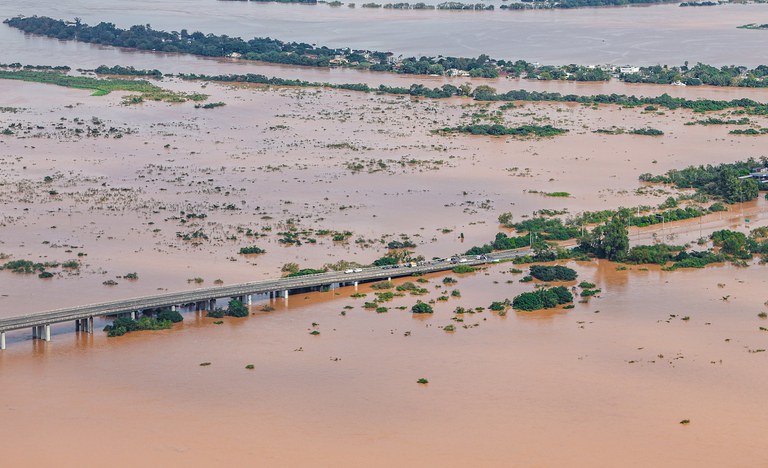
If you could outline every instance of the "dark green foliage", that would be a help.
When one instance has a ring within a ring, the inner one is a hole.
[[[663,265],[674,259],[677,254],[685,249],[683,246],[678,246],[663,244],[656,244],[652,245],[641,245],[632,247],[624,260],[629,263],[644,264],[658,264]]]
[[[456,265],[452,270],[453,273],[460,274],[471,273],[476,271],[476,268],[470,265]]]
[[[531,292],[522,293],[514,298],[512,302],[512,307],[518,310],[529,311],[555,307],[558,305],[568,303],[573,301],[573,296],[569,290],[562,286],[550,288],[541,288]]]
[[[160,311],[156,315],[157,320],[162,321],[169,321],[173,323],[183,322],[183,316],[177,311],[169,309],[164,309]]]
[[[509,300],[508,299],[504,301],[494,301],[489,307],[490,310],[497,311],[503,311],[507,309],[511,304]]]
[[[112,325],[107,325],[103,330],[107,332],[109,337],[121,336],[127,333],[144,330],[158,330],[171,328],[172,322],[169,320],[159,320],[153,317],[146,317],[146,316],[136,320],[126,317],[121,317],[114,320]]]
[[[478,246],[470,248],[466,253],[466,255],[478,255],[490,253],[496,250],[505,250],[522,248],[530,245],[530,236],[527,235],[514,237],[509,237],[504,233],[498,233],[493,243],[478,247]]]
[[[306,269],[302,269],[298,271],[286,275],[286,277],[294,277],[310,275],[324,273],[328,270],[322,269],[314,269],[308,268]]]
[[[94,73],[106,75],[116,75],[139,76],[147,76],[159,79],[163,77],[163,74],[158,70],[140,70],[130,66],[126,67],[118,66],[109,67],[102,65],[94,69]]]
[[[710,237],[713,241],[714,245],[720,247],[722,253],[734,256],[738,258],[745,259],[752,257],[750,253],[747,249],[747,237],[744,233],[728,230],[721,230],[713,233]]]
[[[37,277],[44,279],[48,278],[52,278],[54,275],[53,273],[45,271],[43,271],[37,275],[39,276]]]
[[[664,134],[664,132],[660,130],[652,128],[648,127],[650,128],[634,129],[630,130],[629,132],[630,134],[650,136],[660,136]]]
[[[577,272],[570,268],[558,265],[552,266],[534,265],[530,267],[530,275],[535,278],[545,282],[556,281],[571,281],[575,280],[577,276]]]
[[[472,124],[455,127],[446,127],[440,130],[440,132],[447,133],[466,133],[476,135],[485,135],[498,136],[509,135],[527,137],[525,136],[552,137],[565,133],[569,130],[554,127],[550,125],[541,126],[535,125],[524,125],[516,127],[508,127],[498,124]]]
[[[666,183],[674,185],[680,188],[695,188],[701,192],[719,197],[730,203],[749,201],[757,198],[759,191],[758,183],[753,179],[739,179],[739,177],[747,175],[753,170],[768,166],[768,160],[756,160],[751,158],[744,161],[722,164],[715,166],[710,165],[704,166],[693,166],[680,170],[672,170],[661,176],[653,176],[649,174],[640,175],[640,180],[658,183]]]
[[[247,306],[246,306],[240,301],[236,299],[231,299],[228,304],[226,311],[226,316],[237,317],[245,317],[249,315],[249,311]]]
[[[202,105],[200,104],[196,104],[194,108],[211,109],[219,107],[222,107],[226,105],[224,102],[214,102],[212,103],[207,103]]]
[[[626,227],[627,221],[621,216],[617,215],[608,223],[602,226],[596,227],[593,231],[582,238],[580,242],[580,247],[583,251],[592,253],[599,258],[606,258],[610,260],[623,260],[626,256],[629,250],[629,241],[628,232]]]
[[[403,240],[405,241],[391,241],[387,244],[387,248],[390,249],[394,249],[413,248],[417,246],[411,241],[409,240]]]
[[[537,237],[546,240],[565,240],[579,236],[579,229],[573,226],[565,226],[560,219],[554,218],[535,217],[518,223],[506,225],[520,232],[532,232],[536,233]]]
[[[581,281],[578,286],[585,289],[595,288],[596,285],[593,283],[585,281]]]
[[[395,265],[399,263],[399,261],[397,257],[387,255],[376,260],[372,263],[375,266],[384,266]]]
[[[429,313],[429,314],[433,313],[433,308],[428,304],[420,301],[413,305],[411,309],[413,313],[420,314],[425,314]]]
[[[43,263],[38,263],[27,260],[12,260],[0,266],[0,270],[7,270],[11,271],[15,273],[32,273],[38,271],[43,272],[47,265]]]
[[[265,250],[255,246],[250,246],[248,247],[244,247],[240,248],[239,253],[242,254],[261,254],[265,253]]]
[[[681,252],[675,259],[675,263],[667,269],[674,270],[678,268],[702,268],[709,264],[725,262],[725,257],[721,254],[716,254],[712,252],[698,252],[695,251],[691,252]]]
[[[727,211],[727,207],[722,203],[720,202],[716,202],[711,205],[708,209],[710,212],[718,212]]]

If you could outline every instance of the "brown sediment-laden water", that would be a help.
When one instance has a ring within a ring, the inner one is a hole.
[[[30,330],[8,333],[8,349],[0,353],[2,464],[75,466],[156,464],[161,465],[369,466],[414,465],[470,466],[689,466],[758,465],[766,456],[760,432],[767,415],[760,402],[766,390],[766,284],[766,267],[754,259],[747,268],[722,263],[699,270],[662,271],[658,266],[625,266],[603,261],[565,263],[578,272],[575,307],[533,312],[492,312],[488,305],[534,289],[538,282],[520,283],[528,267],[502,263],[471,274],[450,273],[405,279],[427,290],[423,295],[404,294],[380,303],[381,313],[362,307],[377,297],[370,285],[256,300],[250,318],[217,320],[185,310],[183,322],[168,330],[130,333],[118,338],[74,333],[72,324],[54,325],[52,342],[32,341]],[[51,267],[52,279],[0,270],[0,317],[148,294],[277,277],[286,262],[308,269],[347,260],[367,264],[386,253],[389,241],[412,241],[416,255],[444,257],[493,240],[503,212],[520,221],[545,208],[572,217],[584,211],[659,204],[681,191],[638,181],[640,174],[765,156],[763,138],[728,134],[734,125],[685,125],[707,117],[690,111],[547,103],[480,103],[466,99],[435,100],[312,88],[271,88],[165,80],[159,84],[175,90],[210,94],[207,102],[226,104],[212,109],[156,102],[125,106],[118,91],[105,96],[48,85],[0,80],[0,178],[0,252],[4,261],[77,262],[77,268]],[[441,85],[444,79],[336,70],[318,70],[133,52],[32,38],[12,43],[43,63],[94,66],[107,62],[174,72],[232,73],[255,72],[314,81]],[[630,230],[631,243],[691,243],[721,228],[745,230],[768,224],[768,202],[763,197],[702,218]],[[588,94],[604,92],[727,99],[746,97],[764,101],[764,90],[528,82],[472,79],[473,84]],[[552,125],[569,131],[551,139],[524,139],[432,133],[472,122]],[[639,15],[638,24],[669,14],[671,6],[642,9],[585,10],[573,12],[493,12],[494,17],[541,21],[545,14],[578,21]],[[735,5],[694,13],[710,19],[694,26],[679,24],[678,34],[710,34],[758,6]],[[659,137],[594,133],[600,129],[662,129]],[[579,281],[592,282],[602,291],[588,299],[579,297]],[[159,28],[190,17],[178,11],[152,21]],[[435,314],[411,314],[416,300],[434,301]],[[273,15],[295,6],[237,5]],[[432,16],[440,24],[478,16],[448,15]],[[749,116],[751,128],[768,127],[766,116]],[[262,247],[267,253],[241,256],[240,247]],[[245,22],[234,24],[231,34],[250,35]],[[319,5],[320,15],[347,15]],[[354,12],[369,20],[387,12]],[[737,118],[727,110],[709,116]],[[205,21],[200,29],[222,32]],[[295,232],[302,245],[287,243]]]

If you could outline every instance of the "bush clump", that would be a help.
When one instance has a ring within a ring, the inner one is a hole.
[[[261,254],[265,253],[265,250],[256,246],[250,246],[248,247],[243,247],[239,249],[239,253],[242,254]]]
[[[530,267],[530,275],[535,278],[545,282],[554,281],[570,281],[575,280],[577,276],[577,272],[570,268],[558,265],[552,266],[534,265]]]
[[[231,299],[228,304],[228,307],[225,312],[226,316],[237,317],[245,317],[249,315],[249,311],[247,306],[246,306],[240,301],[236,299]]]
[[[452,269],[452,272],[458,274],[471,273],[476,271],[477,269],[474,267],[470,265],[458,265]]]
[[[157,320],[162,321],[169,321],[173,323],[178,323],[183,321],[183,316],[177,311],[169,309],[163,309],[157,313]]]
[[[512,302],[512,307],[518,310],[529,311],[556,307],[558,305],[573,302],[573,296],[567,288],[562,286],[550,288],[542,288],[532,292],[523,293],[515,297]]]
[[[127,333],[144,330],[154,330],[167,329],[171,327],[172,323],[170,320],[158,320],[157,318],[145,316],[137,320],[127,317],[122,317],[115,319],[111,325],[107,325],[103,330],[111,337],[121,336]]]
[[[430,314],[434,312],[432,307],[428,304],[420,301],[411,307],[412,313],[421,314]]]

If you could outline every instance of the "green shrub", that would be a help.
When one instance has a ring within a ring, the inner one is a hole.
[[[255,246],[250,246],[248,247],[244,247],[240,248],[239,253],[242,254],[261,254],[265,253],[265,250]]]
[[[157,319],[161,321],[169,321],[173,323],[177,323],[183,321],[183,316],[177,311],[169,309],[163,309],[157,313]]]
[[[427,304],[420,301],[413,305],[411,309],[413,313],[420,314],[430,314],[434,312],[432,307],[428,304]]]
[[[228,304],[228,307],[225,313],[227,316],[236,317],[245,317],[249,315],[249,311],[247,306],[246,306],[240,301],[236,299],[231,299]]]
[[[120,317],[115,319],[111,325],[107,325],[103,330],[111,337],[121,336],[130,332],[145,330],[154,330],[167,329],[171,327],[172,323],[170,320],[159,320],[153,317],[143,317],[137,320],[132,319],[128,317]]]
[[[575,280],[577,276],[577,272],[570,268],[558,265],[550,266],[535,265],[530,267],[530,275],[535,278],[545,282],[554,281],[570,281]]]
[[[523,293],[515,297],[512,302],[512,307],[519,310],[530,311],[555,307],[560,304],[568,303],[573,301],[573,297],[569,290],[561,285],[557,287],[538,289],[532,292]]]
[[[457,265],[451,270],[455,273],[458,274],[471,273],[476,271],[476,268],[470,265]]]

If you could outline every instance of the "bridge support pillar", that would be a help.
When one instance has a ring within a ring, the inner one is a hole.
[[[290,291],[286,290],[283,292],[283,296],[287,301],[289,293],[289,292]]]
[[[137,316],[137,315],[136,311],[132,311],[130,316],[132,320],[136,320]]]
[[[247,305],[250,306],[252,305],[252,295],[248,295],[247,298]]]
[[[388,282],[391,282],[392,280],[391,276],[390,278],[389,276],[387,279]]]
[[[208,310],[213,310],[215,307],[216,299],[210,299],[209,302]]]
[[[93,331],[94,325],[94,319],[93,317],[89,317],[87,320],[87,323],[88,333],[92,334],[95,332]]]
[[[49,324],[46,324],[44,327],[44,340],[48,342],[52,341],[51,340],[51,328]]]
[[[355,281],[354,284],[354,286],[357,290],[358,286],[358,281]]]
[[[176,311],[177,310],[177,306],[176,305],[172,305],[171,308],[172,311]]]
[[[6,348],[6,337],[5,332],[0,332],[0,350],[5,350]]]

